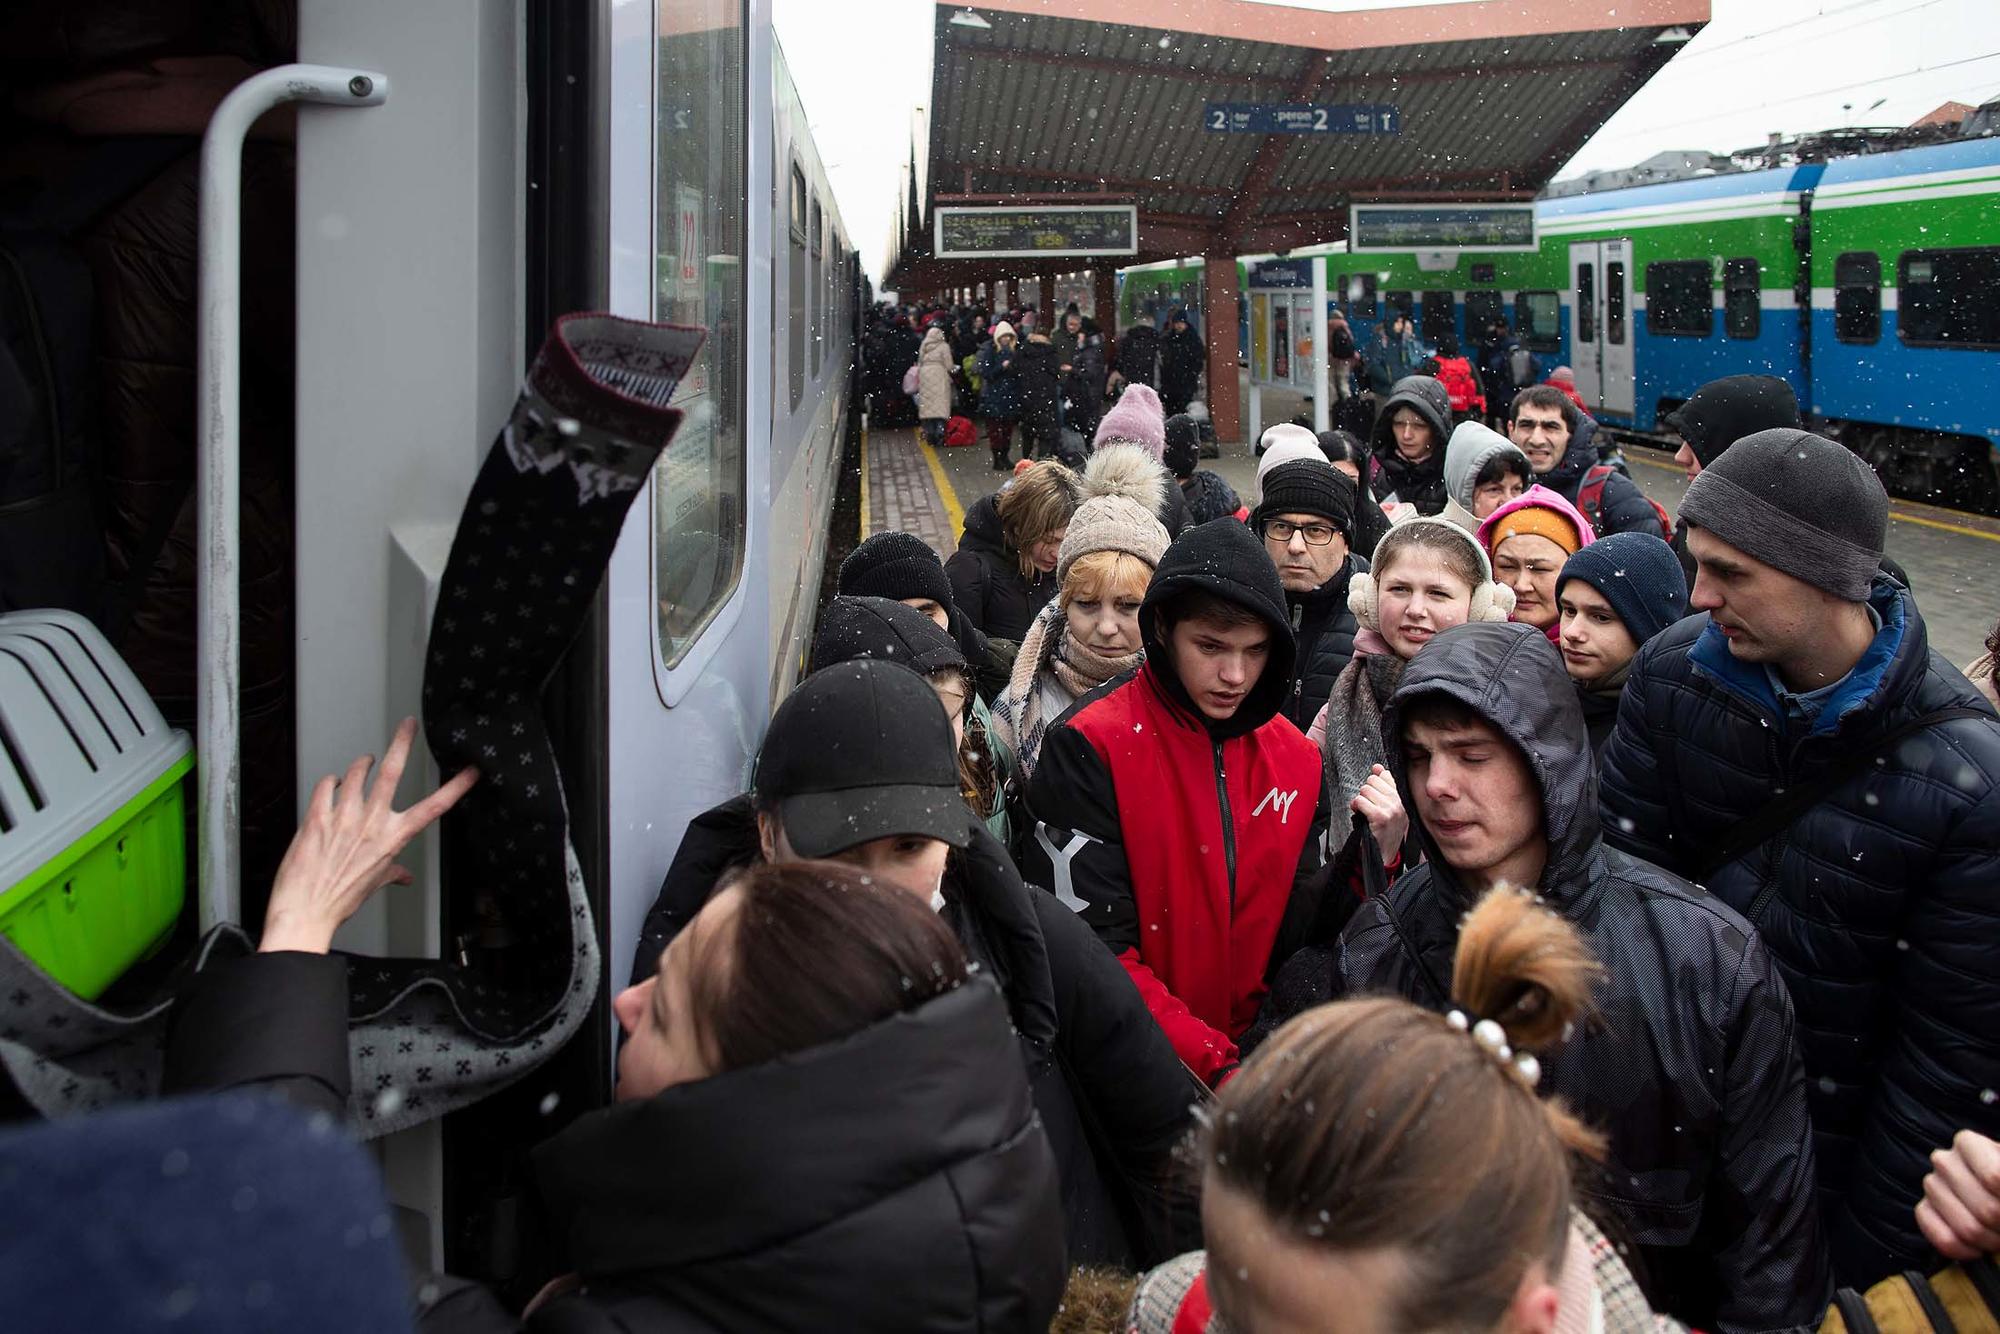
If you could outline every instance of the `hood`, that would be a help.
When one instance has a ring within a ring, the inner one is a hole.
[[[1381,405],[1374,424],[1370,445],[1377,462],[1398,488],[1408,488],[1442,476],[1445,450],[1451,431],[1451,415],[1449,393],[1439,380],[1428,376],[1408,376],[1394,383],[1391,394]],[[1416,411],[1432,426],[1439,445],[1425,462],[1414,464],[1403,458],[1396,448],[1391,424],[1396,410],[1406,406]]]
[[[1002,320],[991,326],[989,333],[995,344],[1001,337],[1016,337],[1016,332],[1014,328],[1009,322]]]
[[[1202,722],[1218,741],[1250,733],[1276,716],[1288,694],[1297,649],[1282,585],[1262,542],[1232,516],[1187,528],[1168,548],[1158,564],[1138,615],[1142,638],[1149,649],[1145,671],[1157,681],[1174,704]],[[1263,673],[1233,717],[1222,723],[1208,723],[1192,703],[1173,668],[1170,654],[1160,647],[1157,613],[1160,606],[1179,594],[1196,588],[1253,610],[1272,630],[1270,651]]]
[[[976,976],[967,985],[831,1043],[587,1113],[533,1152],[534,1174],[580,1274],[589,1279],[688,1267],[751,1255],[837,1224],[1008,1143],[1033,1124],[1034,1112],[1019,1049],[999,990]],[[871,1281],[895,1283],[896,1256],[882,1257],[889,1270]]]
[[[1555,647],[1533,626],[1510,623],[1467,623],[1439,634],[1410,660],[1383,716],[1383,731],[1391,771],[1438,882],[1469,907],[1469,896],[1457,883],[1419,818],[1398,738],[1403,707],[1416,696],[1440,692],[1464,703],[1499,730],[1527,759],[1541,793],[1551,849],[1541,888],[1565,911],[1593,886],[1602,866],[1595,766],[1576,690]]]
[[[943,328],[940,324],[932,323],[928,328],[923,340],[925,344],[942,344],[946,342],[946,336]]]
[[[1469,421],[1460,424],[1452,432],[1446,447],[1443,476],[1451,499],[1468,511],[1473,510],[1475,482],[1481,470],[1497,455],[1512,453],[1520,458],[1523,470],[1532,475],[1525,453],[1504,436],[1480,423]]]
[[[1686,440],[1704,468],[1737,440],[1766,429],[1803,427],[1792,385],[1780,378],[1766,375],[1745,374],[1726,377],[1701,386],[1685,403],[1662,419]]]
[[[1590,546],[1595,540],[1594,530],[1582,513],[1559,493],[1540,483],[1530,486],[1522,495],[1502,505],[1478,525],[1477,535],[1480,545],[1491,555],[1490,534],[1505,516],[1522,509],[1539,507],[1554,511],[1570,522],[1580,536],[1580,548]]]
[[[998,511],[998,492],[979,499],[966,512],[962,537],[959,545],[1006,556],[1008,553],[1002,524]]]

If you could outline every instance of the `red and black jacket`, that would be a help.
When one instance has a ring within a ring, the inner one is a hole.
[[[1281,586],[1261,543],[1241,524],[1224,518],[1189,530],[1162,558],[1140,614],[1150,658],[1137,672],[1080,699],[1047,733],[1027,798],[1035,823],[1021,853],[1028,879],[1048,886],[1117,953],[1181,1059],[1212,1086],[1236,1065],[1236,1037],[1253,1021],[1275,966],[1311,938],[1324,888],[1320,852],[1327,816],[1320,754],[1279,711],[1289,691],[1293,642]],[[1254,609],[1272,628],[1271,651],[1262,676],[1234,717],[1220,724],[1206,720],[1187,697],[1155,630],[1158,605],[1195,587]]]

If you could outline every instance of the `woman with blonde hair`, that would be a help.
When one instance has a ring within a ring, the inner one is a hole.
[[[1034,618],[1055,594],[1057,555],[1079,498],[1077,475],[1058,461],[1046,460],[1027,467],[996,494],[979,500],[967,513],[959,545],[946,564],[956,606],[974,627],[991,637],[1018,643]]]
[[[1120,445],[1099,451],[1086,467],[1081,488],[1084,497],[1070,521],[1056,561],[1059,596],[1040,611],[1022,642],[1008,687],[993,705],[995,743],[1012,753],[1015,781],[1024,782],[1032,773],[1045,729],[1081,696],[1137,667],[1144,655],[1137,614],[1156,565],[1170,540],[1156,513],[1166,484],[1159,468],[1142,450]]]
[[[1603,1157],[1604,1139],[1557,1102],[1538,1097],[1539,1058],[1584,1017],[1599,968],[1575,928],[1518,891],[1501,887],[1478,901],[1460,931],[1452,968],[1452,1010],[1440,1015],[1394,997],[1344,1001],[1304,1012],[1279,1029],[1220,1091],[1201,1149],[1205,1251],[1187,1254],[1147,1274],[1134,1300],[1127,1326],[1138,1333],[1320,1329],[1337,1309],[1340,1328],[1384,1334],[1438,1330],[1516,1334],[1645,1334],[1676,1327],[1654,1315],[1616,1250],[1575,1203],[1579,1168]]]

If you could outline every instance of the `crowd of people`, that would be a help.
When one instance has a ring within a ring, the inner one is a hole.
[[[1818,1327],[1837,1292],[2000,1252],[2000,720],[1982,689],[1929,647],[1915,594],[1884,556],[1887,496],[1856,455],[1804,429],[1782,381],[1740,376],[1705,387],[1677,415],[1692,481],[1673,529],[1625,477],[1597,478],[1591,421],[1559,388],[1515,391],[1497,429],[1455,410],[1450,385],[1396,366],[1371,436],[1271,427],[1249,503],[1199,465],[1198,430],[1177,390],[1130,375],[1117,399],[1064,407],[1082,456],[1034,459],[972,508],[948,563],[912,533],[875,533],[844,558],[803,679],[771,717],[748,787],[689,823],[649,912],[615,1014],[623,1033],[615,1104],[583,1115],[534,1154],[534,1173],[570,1270],[518,1315],[477,1285],[426,1281],[416,1315],[426,1329],[1018,1329],[1249,1330],[1759,1331]],[[390,804],[415,730],[402,730],[371,787],[367,761],[321,785],[273,890],[260,953],[204,972],[169,1039],[169,1090],[266,1088],[336,1118],[349,1095],[338,924],[398,872],[396,852],[476,781],[467,772],[405,813]],[[1061,374],[1100,375],[1090,323],[1071,317],[1045,341]],[[971,352],[991,404],[1023,349],[1004,319]],[[919,380],[960,349],[941,320],[916,337]],[[1075,1323],[1109,1282],[1111,1324]]]

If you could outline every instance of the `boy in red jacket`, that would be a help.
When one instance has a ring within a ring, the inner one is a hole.
[[[1236,1038],[1253,1020],[1275,967],[1312,936],[1322,891],[1321,851],[1327,816],[1320,754],[1279,711],[1289,688],[1295,649],[1281,583],[1258,538],[1238,521],[1223,519],[1189,528],[1168,550],[1155,571],[1138,617],[1148,656],[1136,672],[1089,693],[1048,729],[1027,798],[1036,825],[1022,852],[1027,878],[1050,887],[1118,954],[1182,1061],[1213,1087],[1236,1069]]]

